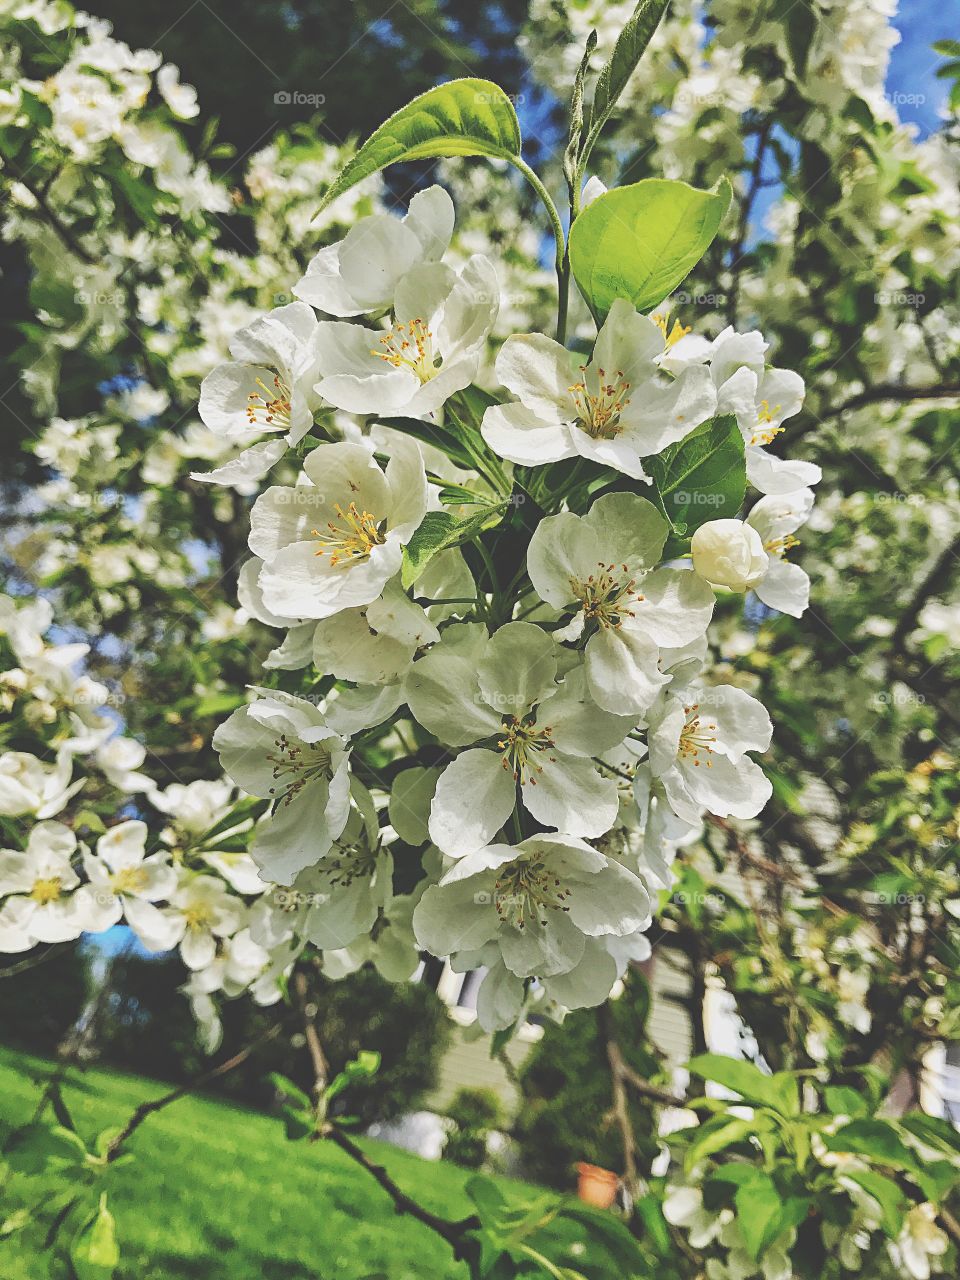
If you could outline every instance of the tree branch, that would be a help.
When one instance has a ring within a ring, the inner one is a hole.
[[[469,1217],[454,1222],[433,1213],[413,1199],[396,1184],[383,1166],[376,1163],[349,1137],[340,1129],[333,1124],[327,1124],[322,1136],[329,1139],[372,1176],[391,1199],[397,1212],[410,1215],[441,1237],[451,1246],[457,1259],[462,1257],[466,1234],[480,1225],[479,1218]]]
[[[757,133],[756,149],[750,170],[750,182],[741,206],[736,237],[731,248],[730,266],[732,281],[727,307],[727,315],[728,323],[735,324],[739,297],[740,276],[741,272],[740,263],[744,255],[744,247],[749,227],[749,221],[756,196],[762,185],[762,170],[769,132],[772,126],[772,118],[768,117],[761,125]]]
[[[447,1242],[458,1260],[463,1257],[467,1233],[480,1225],[479,1218],[470,1217],[457,1221],[447,1219],[430,1211],[406,1193],[393,1180],[385,1168],[373,1160],[333,1121],[325,1119],[311,1140],[329,1139],[371,1175],[390,1197],[397,1212],[409,1214]],[[305,972],[298,970],[294,975],[293,985],[300,1011],[305,1038],[314,1074],[313,1091],[316,1103],[321,1103],[329,1081],[329,1064],[315,1024],[316,1008],[310,1000],[309,980]]]
[[[841,415],[845,412],[885,400],[908,402],[915,400],[960,397],[960,383],[945,383],[914,386],[891,383],[880,383],[848,398],[835,407],[829,408],[819,417],[821,422]]]
[[[37,189],[28,182],[25,173],[15,161],[6,155],[0,155],[4,165],[14,180],[22,185],[30,194],[43,214],[47,222],[56,233],[64,245],[76,256],[91,266],[97,266],[97,258],[86,250],[78,241],[69,227],[61,221],[60,217],[50,204],[47,198],[46,189]]]
[[[157,1099],[144,1102],[137,1107],[121,1130],[111,1141],[106,1152],[106,1159],[109,1164],[119,1156],[122,1146],[149,1116],[240,1066],[259,1048],[279,1034],[282,1024],[278,1022],[263,1035],[225,1062]]]

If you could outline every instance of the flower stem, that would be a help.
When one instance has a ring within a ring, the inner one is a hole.
[[[569,266],[566,239],[559,213],[551,196],[536,173],[518,156],[510,161],[527,180],[541,199],[550,219],[556,246],[555,267],[558,284],[558,311],[556,337],[559,342],[565,342],[569,293]]]

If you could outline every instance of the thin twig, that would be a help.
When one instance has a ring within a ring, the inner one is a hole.
[[[60,217],[47,200],[46,189],[37,189],[28,182],[25,173],[12,158],[2,154],[0,158],[13,179],[25,188],[33,198],[49,224],[66,247],[76,256],[91,266],[97,266],[97,258],[85,249],[78,241],[69,227],[61,221]]]
[[[106,1159],[109,1164],[119,1156],[122,1146],[150,1115],[164,1108],[242,1065],[256,1050],[279,1034],[282,1024],[277,1023],[256,1040],[225,1062],[157,1099],[141,1103],[130,1116],[121,1130],[111,1141],[106,1152]]]
[[[294,988],[300,1010],[307,1047],[310,1055],[314,1078],[313,1090],[316,1100],[320,1099],[326,1089],[329,1079],[329,1065],[315,1024],[316,1008],[310,1001],[309,983],[306,975],[301,969],[294,974]]]
[[[369,1173],[390,1197],[397,1212],[409,1214],[447,1242],[452,1248],[457,1259],[462,1258],[466,1234],[480,1225],[479,1219],[472,1217],[455,1222],[433,1213],[417,1202],[397,1185],[383,1166],[374,1161],[345,1133],[333,1121],[325,1120],[314,1135],[314,1139],[329,1139]],[[315,1024],[316,1009],[310,1002],[309,980],[302,970],[295,972],[293,985],[300,1011],[305,1038],[314,1074],[313,1091],[317,1104],[321,1102],[329,1080],[329,1064]]]
[[[329,1124],[323,1134],[370,1174],[390,1197],[398,1213],[409,1214],[451,1245],[457,1258],[461,1258],[466,1235],[481,1224],[476,1216],[452,1221],[431,1212],[412,1198],[397,1185],[383,1166],[376,1163],[344,1132],[333,1124]]]
[[[57,943],[49,946],[38,956],[30,957],[4,969],[0,969],[0,979],[9,978],[38,967],[45,962],[66,950],[72,944],[64,943]]]

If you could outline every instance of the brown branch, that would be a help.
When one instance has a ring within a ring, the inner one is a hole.
[[[299,969],[294,976],[294,988],[300,1011],[307,1046],[311,1060],[314,1078],[313,1089],[315,1101],[319,1101],[326,1089],[329,1079],[329,1065],[315,1023],[317,1008],[310,1000],[309,984],[306,973]]]
[[[958,1245],[960,1243],[960,1223],[957,1219],[945,1206],[941,1206],[938,1210],[938,1215],[948,1233]]]
[[[150,1115],[164,1108],[242,1065],[256,1050],[279,1034],[282,1024],[277,1023],[256,1040],[225,1062],[157,1099],[141,1103],[133,1112],[121,1130],[111,1141],[106,1152],[107,1163],[113,1162],[119,1155],[123,1145]]]
[[[950,581],[948,571],[952,561],[960,559],[960,535],[945,546],[922,580],[912,597],[909,604],[900,616],[890,640],[891,649],[895,656],[902,653],[902,649],[909,634],[915,627],[920,613],[932,594]]]
[[[727,307],[728,324],[735,324],[738,304],[741,269],[740,264],[744,254],[744,248],[749,227],[749,221],[756,196],[762,185],[762,169],[766,151],[768,137],[773,122],[769,116],[762,123],[757,133],[756,151],[750,169],[750,182],[741,206],[736,236],[731,248],[730,266],[732,281]]]
[[[630,1114],[628,1087],[641,1096],[665,1105],[684,1107],[685,1099],[651,1084],[637,1073],[625,1059],[616,1037],[609,1006],[605,1003],[597,1009],[598,1028],[603,1041],[610,1072],[613,1103],[612,1112],[620,1134],[623,1157],[623,1181],[631,1195],[637,1195],[639,1188],[637,1161],[637,1143]]]
[[[329,1124],[322,1133],[370,1174],[390,1197],[398,1214],[408,1214],[426,1226],[450,1245],[457,1259],[462,1257],[466,1234],[481,1225],[479,1219],[475,1217],[452,1221],[431,1212],[408,1195],[395,1183],[385,1168],[374,1161],[349,1137],[335,1125]]]
[[[5,168],[9,170],[11,177],[28,191],[43,214],[47,222],[56,233],[64,245],[76,256],[91,266],[97,266],[97,258],[84,248],[75,237],[72,231],[60,218],[47,199],[46,189],[37,189],[28,182],[25,173],[13,159],[5,155],[0,155]]]
[[[57,943],[49,945],[39,956],[30,957],[8,967],[0,970],[0,979],[9,978],[38,967],[45,962],[68,949],[73,944],[67,943]]]
[[[385,1168],[373,1160],[333,1121],[323,1118],[312,1140],[329,1139],[373,1177],[392,1200],[397,1213],[409,1214],[447,1242],[458,1260],[463,1256],[467,1233],[480,1225],[479,1219],[471,1217],[456,1221],[447,1219],[431,1212],[401,1189],[393,1180]],[[329,1080],[329,1064],[315,1024],[316,1010],[310,999],[309,981],[306,973],[299,969],[294,975],[293,985],[301,1016],[307,1048],[310,1056],[314,1076],[313,1089],[319,1117],[323,1117],[322,1103]]]
[[[906,403],[916,400],[960,397],[960,383],[944,383],[915,386],[893,383],[878,383],[847,399],[836,406],[826,409],[820,417],[821,422],[841,415],[845,412],[887,400]]]

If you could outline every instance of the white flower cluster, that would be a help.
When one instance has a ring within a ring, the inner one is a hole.
[[[604,1000],[629,957],[646,951],[651,889],[668,887],[670,848],[697,829],[703,813],[750,819],[762,810],[771,788],[750,753],[767,749],[772,729],[764,707],[740,688],[702,679],[715,587],[758,590],[769,603],[799,615],[806,603],[807,577],[782,558],[810,510],[817,467],[776,457],[766,449],[802,402],[800,379],[765,365],[762,335],[725,332],[710,343],[617,301],[585,362],[540,333],[510,336],[496,361],[497,378],[513,399],[486,408],[481,438],[502,460],[531,468],[572,458],[600,466],[608,488],[581,513],[565,508],[539,519],[508,592],[456,547],[440,551],[405,589],[406,553],[441,510],[440,494],[413,439],[357,419],[343,442],[320,443],[306,453],[295,484],[269,487],[255,502],[239,595],[246,612],[287,634],[265,665],[280,672],[315,667],[311,697],[261,687],[214,737],[225,770],[243,790],[270,803],[250,848],[265,877],[291,887],[277,911],[271,941],[308,939],[321,948],[379,944],[394,922],[391,858],[422,856],[427,878],[398,907],[419,946],[461,968],[486,967],[478,1014],[487,1028],[511,1025],[532,989],[569,1008]],[[262,435],[241,457],[248,475],[261,473],[308,436],[322,404],[368,418],[443,424],[444,410],[476,376],[481,350],[497,314],[496,272],[480,255],[455,272],[441,261],[455,222],[449,196],[435,187],[416,196],[404,220],[376,214],[316,256],[294,291],[300,300],[277,309],[237,334],[232,360],[211,372],[203,386],[200,412],[210,429],[224,436]],[[642,464],[718,414],[734,414],[744,438],[749,479],[764,495],[745,520],[701,524],[690,565],[664,558],[670,524],[654,503],[618,482],[650,482]],[[417,758],[386,773],[369,762],[368,742],[382,741],[400,766],[416,742]],[[481,501],[482,481],[467,471],[464,485]]]

